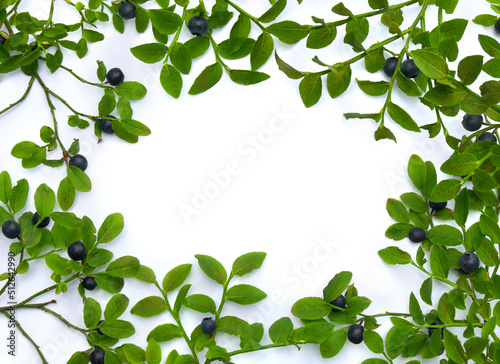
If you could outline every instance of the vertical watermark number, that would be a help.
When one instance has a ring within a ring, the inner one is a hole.
[[[7,271],[9,275],[9,283],[7,289],[7,296],[8,300],[7,304],[13,306],[17,304],[16,299],[16,281],[15,277],[16,267],[16,262],[14,254],[15,253],[9,252],[8,258]],[[11,309],[6,311],[9,317],[7,325],[8,330],[7,343],[7,349],[8,355],[16,356],[16,312],[15,307]]]

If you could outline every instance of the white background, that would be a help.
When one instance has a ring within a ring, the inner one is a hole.
[[[353,80],[349,92],[332,101],[325,88],[321,102],[306,111],[298,95],[298,81],[287,79],[272,59],[260,70],[271,75],[271,79],[260,84],[246,87],[233,84],[226,75],[212,90],[194,97],[186,94],[192,82],[205,66],[214,62],[213,51],[194,61],[191,74],[184,78],[184,88],[180,98],[175,101],[163,91],[158,81],[161,64],[145,65],[131,55],[129,47],[153,41],[150,31],[138,36],[130,20],[123,35],[114,31],[110,24],[99,24],[106,36],[105,41],[90,45],[89,54],[81,61],[67,52],[64,63],[85,78],[96,82],[96,59],[102,60],[108,68],[121,67],[127,79],[143,82],[149,91],[144,100],[133,102],[134,117],[151,127],[152,134],[133,146],[107,134],[98,146],[91,128],[82,131],[68,127],[66,120],[69,111],[60,103],[56,102],[61,137],[67,146],[77,137],[89,162],[87,172],[93,183],[92,192],[85,194],[79,193],[72,209],[78,216],[88,215],[98,227],[109,213],[121,212],[125,219],[125,231],[107,247],[115,256],[134,255],[144,264],[153,268],[160,282],[168,270],[181,263],[193,263],[190,293],[205,293],[220,302],[220,287],[203,276],[193,255],[207,254],[217,258],[229,271],[234,258],[249,251],[264,251],[268,254],[262,269],[233,282],[255,284],[270,296],[260,304],[248,307],[227,303],[223,313],[240,316],[250,322],[263,322],[266,329],[278,318],[291,315],[290,308],[297,299],[307,296],[321,296],[323,288],[336,273],[349,269],[360,294],[373,300],[368,312],[374,314],[386,311],[407,311],[409,292],[417,291],[425,277],[410,267],[388,266],[377,256],[377,251],[389,245],[397,245],[409,251],[416,250],[407,241],[393,242],[384,237],[385,230],[393,222],[385,210],[386,199],[413,190],[405,173],[408,159],[414,152],[438,165],[451,153],[441,136],[429,141],[426,131],[419,134],[406,132],[387,119],[387,124],[397,136],[398,144],[388,140],[375,142],[373,134],[377,126],[372,120],[345,120],[343,112],[379,112],[385,97],[368,97],[359,90],[354,79],[386,80],[382,72],[368,74],[361,63],[353,65]],[[53,125],[41,88],[36,83],[26,101],[0,119],[0,169],[9,171],[14,181],[24,178],[30,180],[31,197],[39,183],[47,183],[55,190],[65,170],[42,166],[26,171],[9,152],[16,143],[23,140],[39,141],[39,128],[44,125]],[[89,349],[84,337],[44,313],[24,310],[17,312],[17,317],[51,363],[65,363],[74,351]],[[290,46],[277,43],[277,51],[284,60],[300,70],[311,71],[321,69],[310,60],[317,53],[324,62],[331,64],[351,58],[355,53],[342,43],[344,30],[340,27],[335,45],[319,51],[306,50],[304,42]],[[100,89],[84,86],[61,70],[52,75],[45,71],[40,74],[48,85],[78,110],[97,115],[97,104],[102,94]],[[235,357],[236,363],[285,363],[296,362],[322,363],[317,346],[309,345],[299,352],[292,347]],[[292,0],[278,20],[291,19],[311,25],[310,15],[315,15],[329,21],[339,18],[330,11],[335,2],[305,1],[300,7]],[[207,200],[198,215],[187,218],[181,213],[181,205],[192,205],[198,191],[213,188],[213,177],[226,171],[228,163],[238,164],[238,173]],[[26,275],[18,278],[17,295],[18,301],[51,284],[50,273],[43,262],[36,262]],[[2,363],[36,363],[41,362],[32,346],[18,333],[16,359],[6,356],[7,320],[0,320],[0,359]],[[69,293],[56,297],[58,304],[50,307],[66,317],[74,324],[83,328],[82,304],[73,281]],[[8,105],[22,94],[28,81],[27,76],[18,73],[0,76],[1,105]],[[144,319],[127,314],[122,317],[131,320],[136,327],[136,334],[127,340],[145,348],[147,333],[158,324],[172,322],[167,313],[155,318]],[[394,91],[393,100],[405,108],[420,125],[435,122],[435,115],[417,101]],[[159,293],[152,287],[130,278],[123,291],[130,299],[130,308],[143,297]],[[493,33],[470,22],[466,39],[462,41],[460,58],[479,51],[476,32]],[[353,363],[371,356],[366,346],[347,343],[336,360]],[[491,12],[486,2],[460,2],[456,15],[471,19],[478,14]],[[184,309],[182,318],[189,333],[206,315]],[[48,1],[24,2],[33,14],[45,19],[49,6]],[[243,8],[257,16],[269,5],[262,1],[237,1]],[[388,37],[384,28],[373,22],[366,46]],[[181,339],[161,344],[164,355],[176,347],[180,353],[188,353]],[[0,238],[0,267],[3,272],[7,263],[8,241]],[[56,1],[56,20],[69,21],[68,6]],[[444,120],[453,134],[461,136],[460,116]],[[288,124],[279,131],[269,132],[278,115],[288,115]],[[104,306],[111,296],[98,289],[88,294]],[[345,4],[356,13],[370,11],[367,5],[351,1]],[[413,21],[417,8],[406,9],[405,27]],[[250,68],[247,59],[227,64],[234,68]],[[226,39],[229,29],[213,31],[218,42]],[[429,29],[438,17],[432,7],[427,22]],[[261,151],[249,145],[253,137],[259,140]],[[181,35],[181,42],[191,37],[186,28]],[[402,42],[388,47],[399,53]],[[41,296],[38,302],[49,301],[52,295]],[[390,326],[384,324],[378,331],[383,334]],[[57,150],[51,157],[60,158]],[[424,313],[431,308],[423,304]]]

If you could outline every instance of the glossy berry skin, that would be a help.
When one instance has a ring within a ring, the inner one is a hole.
[[[476,131],[480,129],[483,124],[483,116],[481,115],[468,114],[466,113],[463,118],[462,122],[463,128],[469,131]]]
[[[472,252],[464,252],[460,257],[459,262],[461,269],[467,273],[472,273],[478,270],[480,265],[480,261],[476,253]]]
[[[500,19],[498,19],[494,26],[494,29],[497,34],[500,34]]]
[[[493,133],[489,132],[484,132],[476,139],[479,141],[486,141],[494,143],[498,142],[496,137]]]
[[[329,303],[331,304],[340,308],[341,308],[345,309],[347,306],[346,300],[344,296],[342,295],[340,295],[332,301]],[[334,312],[338,312],[341,310],[334,308],[332,308],[332,311]]]
[[[432,210],[436,211],[440,211],[446,208],[447,204],[447,202],[435,202],[429,201],[429,206]]]
[[[122,72],[120,68],[112,68],[107,72],[106,77],[108,83],[113,86],[117,86],[124,82],[125,76],[124,78],[124,73]]]
[[[78,168],[83,171],[85,171],[88,166],[88,162],[86,158],[82,155],[78,154],[74,154],[76,155],[71,156],[69,161],[69,165],[74,166]]]
[[[389,77],[392,77],[394,73],[397,66],[398,60],[398,58],[396,57],[391,57],[387,59],[383,68],[383,70],[384,74]]]
[[[412,229],[411,229],[408,235],[409,239],[414,243],[419,243],[425,240],[426,236],[426,232],[425,230],[421,228],[416,227]]]
[[[405,76],[409,78],[413,78],[417,77],[420,73],[419,69],[416,65],[413,59],[408,59],[404,61],[403,61],[401,65],[401,71]]]
[[[350,342],[356,344],[360,344],[363,340],[364,327],[362,325],[358,324],[354,324],[349,327],[349,328],[347,332],[347,337]]]
[[[98,328],[97,328],[93,331],[95,331],[99,334],[102,335],[106,335]],[[98,326],[105,320],[99,320],[98,324],[96,325]]]
[[[104,118],[100,118],[99,120],[99,124],[101,131],[107,134],[113,134],[114,132],[113,128],[112,127],[112,120]],[[117,118],[111,115],[107,115],[106,117],[109,118],[115,119]]]
[[[100,348],[97,348],[91,353],[90,358],[90,363],[93,364],[104,364],[105,351],[104,350]]]
[[[21,233],[21,228],[19,224],[16,221],[12,220],[7,220],[2,226],[2,232],[4,236],[10,239],[14,239],[18,237]]]
[[[37,228],[42,228],[47,227],[50,222],[50,217],[47,216],[47,217],[43,219],[43,221],[38,224],[40,225],[37,225]],[[39,222],[41,218],[39,214],[36,212],[35,212],[32,217],[32,221],[33,225],[35,225]]]
[[[97,287],[97,283],[93,277],[84,277],[82,280],[82,286],[87,290],[93,290]]]
[[[208,32],[209,28],[209,23],[207,19],[201,16],[197,15],[193,16],[189,20],[187,25],[190,32],[194,35],[198,36],[202,36],[206,34]]]
[[[128,1],[123,1],[120,5],[118,9],[118,12],[121,18],[125,20],[131,19],[135,17],[136,15],[136,9],[135,5],[134,5]]]
[[[87,255],[87,250],[82,241],[77,241],[68,246],[67,251],[68,254],[71,259],[77,261],[85,259]]]
[[[200,327],[203,333],[211,335],[215,332],[217,327],[216,323],[212,318],[208,317],[203,319],[201,324]]]

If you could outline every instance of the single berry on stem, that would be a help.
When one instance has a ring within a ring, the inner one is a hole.
[[[483,124],[483,117],[482,115],[478,115],[470,114],[466,113],[463,118],[462,122],[463,128],[469,131],[476,131],[480,129]]]
[[[480,265],[480,261],[476,253],[472,252],[465,252],[460,256],[459,261],[459,263],[462,270],[467,273],[472,273],[478,270]]]
[[[78,241],[69,245],[67,249],[67,252],[69,256],[72,260],[76,260],[76,261],[85,259],[87,255],[87,250],[85,246],[82,241]]]
[[[136,9],[135,5],[134,5],[128,1],[123,1],[120,5],[118,9],[118,12],[121,18],[125,20],[131,19],[135,17],[136,15]]]
[[[396,69],[398,62],[398,58],[396,57],[391,57],[387,59],[386,58],[385,64],[383,68],[383,72],[389,77],[392,77]]]
[[[43,228],[47,226],[50,222],[50,218],[51,217],[47,216],[37,225],[37,228]],[[35,225],[40,221],[41,217],[37,212],[35,212],[32,217],[32,221],[33,225]]]
[[[105,351],[104,350],[100,348],[96,348],[90,355],[90,360],[91,364],[104,364]]]
[[[329,303],[337,307],[345,309],[347,306],[346,300],[344,296],[345,295],[340,295]],[[340,310],[336,308],[332,308],[332,311],[337,312],[341,311]]]
[[[432,210],[436,211],[440,211],[446,208],[447,204],[447,202],[437,202],[429,201],[429,206]]]
[[[497,34],[500,34],[500,19],[498,19],[494,26],[494,29]]]
[[[413,78],[417,77],[420,73],[420,70],[416,65],[413,59],[408,59],[404,61],[403,61],[401,65],[401,71],[405,76],[409,78]]]
[[[425,230],[421,228],[415,227],[409,231],[408,237],[410,241],[411,241],[414,243],[419,243],[424,241],[426,237],[426,232]]]
[[[87,290],[93,290],[97,287],[97,283],[94,278],[94,277],[87,276],[82,278],[82,286]]]
[[[88,166],[88,162],[86,158],[82,155],[78,154],[74,154],[76,155],[71,156],[69,161],[69,165],[74,166],[78,168],[83,171],[85,171]]]
[[[113,128],[112,127],[112,120],[110,119],[115,119],[117,118],[111,115],[107,115],[106,118],[100,118],[99,120],[99,124],[101,131],[107,134],[113,134],[114,132]]]
[[[215,321],[210,317],[208,317],[203,319],[201,324],[200,327],[203,333],[211,335],[216,331],[217,326]]]
[[[198,36],[202,36],[204,35],[208,32],[209,28],[209,24],[208,20],[204,17],[203,16],[195,15],[189,19],[187,26],[188,26],[188,30],[194,35]]]
[[[354,324],[349,327],[349,328],[347,332],[347,337],[349,341],[355,344],[360,344],[363,340],[364,327],[360,324]]]
[[[10,239],[14,239],[18,237],[21,233],[21,228],[19,224],[16,221],[12,220],[7,220],[2,226],[2,232],[6,238]]]
[[[111,69],[107,72],[106,77],[108,83],[113,86],[117,86],[124,82],[124,74],[121,70],[121,69],[116,67]]]
[[[479,141],[486,141],[494,143],[498,142],[496,137],[493,133],[489,132],[484,132],[476,139]]]

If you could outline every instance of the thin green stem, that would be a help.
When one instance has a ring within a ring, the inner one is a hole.
[[[34,304],[28,304],[22,305],[18,304],[9,306],[0,307],[0,312],[3,312],[15,309],[26,308],[33,308],[40,309],[48,305],[56,303],[55,299],[47,302]]]
[[[17,274],[19,266],[23,260],[24,253],[24,249],[23,249],[20,254],[20,259],[13,274],[9,276],[8,280],[7,281],[0,291],[0,296],[2,295],[11,283],[15,278]]]
[[[168,300],[167,293],[160,285],[156,280],[155,285],[161,293],[163,297],[166,304],[167,310],[176,322],[181,332],[181,334],[189,348],[196,363],[199,364],[199,360],[197,356],[196,350],[193,343],[191,341],[183,326],[179,316],[172,308]]]
[[[234,3],[230,0],[223,0],[240,13],[246,16],[253,22],[264,32],[270,33],[269,32],[261,23],[258,18],[253,16]]]
[[[48,287],[36,293],[24,300],[20,303],[17,305],[21,306],[26,304],[36,298],[57,288],[58,284],[54,284],[54,285]],[[68,283],[75,279],[79,277],[81,273],[79,272],[78,272],[64,281],[66,283]]]
[[[61,64],[59,68],[64,70],[71,74],[73,76],[78,80],[83,83],[86,84],[102,88],[109,88],[113,90],[114,90],[114,88],[109,86],[104,85],[101,83],[95,83],[87,80],[83,78],[77,74],[71,69]],[[39,57],[40,60],[46,61],[46,57]]]
[[[49,364],[45,358],[39,347],[34,341],[26,332],[17,320],[13,320],[17,328],[22,334],[33,346],[36,350],[39,356],[42,361],[42,364]],[[8,313],[4,312],[3,312],[6,317],[10,320],[11,318]]]
[[[284,347],[292,345],[296,345],[300,343],[278,343],[276,344],[272,344],[264,345],[254,349],[254,347],[250,350],[245,349],[237,350],[230,352],[228,352],[228,356],[231,357],[237,355],[253,352],[261,351],[275,348]],[[210,363],[214,361],[219,360],[215,358],[213,359],[207,359],[205,363]]]
[[[55,0],[51,0],[51,4],[49,12],[49,15],[45,25],[45,27],[47,27],[52,23],[52,19],[54,11],[54,6]]]
[[[173,48],[173,45],[177,43],[179,37],[182,29],[182,27],[179,27],[176,32],[174,38],[171,43],[168,49],[164,62],[164,64],[167,63]],[[182,23],[186,22],[185,21],[186,13],[186,7],[183,7],[182,16],[181,14]]]
[[[25,100],[31,89],[36,78],[35,76],[32,76],[24,93],[21,97],[20,99],[19,99],[15,102],[11,104],[7,107],[0,111],[0,115],[4,114],[5,113]]]
[[[72,324],[59,314],[49,309],[44,306],[40,307],[32,307],[34,308],[38,308],[45,312],[46,312],[52,315],[58,319],[62,322],[68,327],[80,332],[87,337],[87,330],[78,327]],[[28,308],[26,306],[22,308]]]

